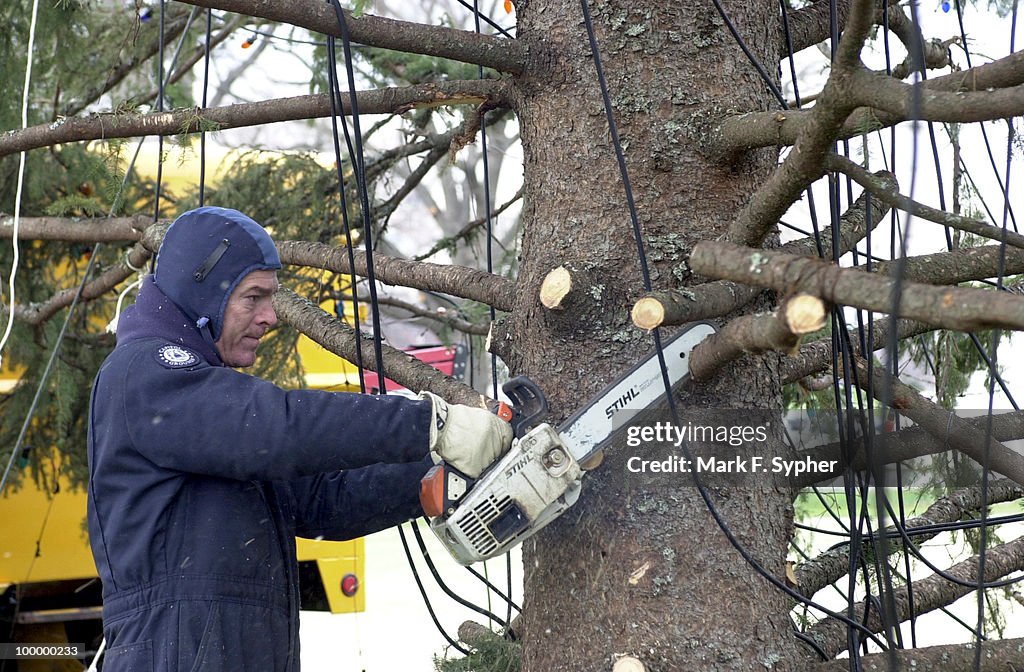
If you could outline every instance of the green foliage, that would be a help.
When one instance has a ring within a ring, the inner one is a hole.
[[[521,643],[514,641],[509,641],[496,634],[481,636],[469,655],[461,658],[448,658],[442,659],[435,656],[434,663],[436,672],[518,672],[521,668]]]

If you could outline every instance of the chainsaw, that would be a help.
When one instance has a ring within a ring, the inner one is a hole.
[[[420,500],[435,535],[460,564],[467,565],[502,554],[548,525],[578,501],[585,469],[596,467],[616,432],[615,414],[620,410],[647,410],[665,396],[665,385],[657,352],[651,352],[556,428],[543,421],[548,413],[547,401],[539,387],[523,375],[509,380],[502,388],[512,404],[498,403],[493,410],[511,424],[517,440],[506,454],[477,479],[472,479],[444,463],[433,466],[421,480]],[[689,374],[689,352],[716,329],[703,321],[678,332],[662,347],[671,387],[681,383]]]

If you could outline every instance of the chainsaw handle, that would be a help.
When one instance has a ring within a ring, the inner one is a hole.
[[[526,376],[517,376],[504,383],[502,389],[512,402],[510,423],[516,437],[521,438],[531,429],[538,424],[547,416],[549,409],[545,395],[536,383]]]
[[[524,376],[518,376],[506,382],[502,389],[512,402],[511,406],[501,401],[491,400],[487,401],[487,409],[510,424],[516,437],[521,438],[548,414],[548,406],[545,396],[536,383]],[[459,472],[442,461],[430,469],[420,482],[420,502],[427,517],[447,516],[452,513],[460,500],[473,486],[475,480]]]

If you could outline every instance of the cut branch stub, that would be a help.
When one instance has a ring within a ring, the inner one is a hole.
[[[541,304],[551,311],[570,311],[578,320],[586,310],[603,310],[602,306],[606,298],[605,293],[606,287],[595,279],[595,275],[585,267],[581,267],[571,262],[566,262],[549,272],[542,282],[538,294]]]
[[[646,668],[640,660],[632,656],[624,655],[619,658],[613,665],[612,672],[646,672]]]
[[[563,301],[573,288],[572,275],[564,266],[559,266],[548,273],[541,285],[540,292],[540,301],[546,308],[555,310],[564,308]]]

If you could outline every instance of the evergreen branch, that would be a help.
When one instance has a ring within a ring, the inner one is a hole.
[[[780,365],[780,377],[783,384],[790,384],[822,371],[830,370],[833,362],[833,343],[830,335],[821,339],[802,345],[797,353],[783,359]],[[881,349],[888,340],[891,318],[876,319],[866,341],[870,350]],[[936,326],[913,320],[897,320],[897,338],[901,340],[936,330]],[[861,342],[856,331],[851,330],[848,335],[849,341],[853,344],[854,354],[864,357],[871,355],[861,350]]]
[[[690,266],[694,271],[710,277],[726,279],[788,292],[803,292],[817,296],[831,303],[862,308],[885,313],[893,309],[892,293],[898,288],[896,280],[857,270],[841,268],[823,260],[795,256],[776,251],[747,248],[724,242],[702,241],[695,246],[690,258]],[[898,284],[901,295],[898,316],[930,323],[942,328],[964,331],[970,331],[994,328],[1024,329],[1024,296],[984,289],[955,287],[937,287],[908,281]]]
[[[61,112],[62,116],[67,117],[76,115],[110,91],[138,68],[158,54],[162,38],[165,43],[178,38],[188,25],[189,10],[184,11],[179,6],[171,5],[167,11],[173,15],[166,18],[163,39],[157,32],[140,52],[117,60],[116,65],[110,69],[105,79],[99,84],[72,101]]]
[[[974,486],[960,489],[937,500],[922,514],[900,524],[917,546],[938,535],[939,531],[930,528],[946,523],[955,523],[984,507],[988,507],[996,503],[1012,501],[1024,497],[1024,487],[1007,479],[998,479],[989,483],[983,500],[981,486]],[[832,584],[848,574],[851,549],[849,544],[841,544],[827,550],[807,561],[799,564],[795,570],[797,589],[801,594],[810,597],[823,588]],[[886,546],[891,555],[903,549],[904,543],[903,537],[894,526],[888,526],[883,533],[891,540]],[[889,433],[885,439],[887,452],[894,441],[901,441],[897,433]],[[878,546],[869,546],[870,540],[864,540],[861,553],[873,552]],[[926,528],[917,533],[914,528]],[[918,436],[925,433],[918,431]],[[980,418],[983,422],[988,418]]]
[[[844,157],[833,154],[827,159],[830,168],[844,173],[883,200],[898,208],[917,216],[953,228],[1020,248],[1024,248],[1024,235],[1002,229],[978,220],[932,208],[912,200],[904,196],[887,184],[881,183],[859,165]]]
[[[895,4],[886,11],[888,27],[906,47],[907,55],[903,62],[892,68],[891,79],[902,80],[920,69],[915,62],[914,53],[918,52],[923,60],[923,67],[927,69],[939,69],[949,67],[950,63],[949,59],[948,44],[937,40],[926,41],[920,28],[907,14],[902,8]],[[879,16],[879,24],[883,18]],[[891,76],[881,73],[887,77]]]
[[[27,150],[69,142],[156,135],[175,135],[213,129],[222,130],[286,121],[328,117],[332,114],[329,97],[324,93],[204,109],[195,108],[147,114],[107,113],[61,119],[55,122],[7,132],[0,136],[0,157]],[[468,80],[443,82],[407,87],[358,92],[360,112],[364,114],[382,114],[403,111],[416,107],[492,103],[499,106],[504,104],[507,83],[495,80]],[[350,101],[343,96],[343,114],[350,114]]]
[[[867,362],[862,358],[857,358],[854,364],[855,384],[883,403],[901,412],[934,437],[942,445],[958,450],[983,465],[1019,483],[1024,485],[1024,456],[1009,448],[986,432],[977,430],[953,412],[943,408],[892,376],[882,366],[872,366],[870,372]],[[877,449],[884,452],[883,436],[876,437]]]
[[[922,121],[967,123],[998,120],[1018,116],[1024,113],[1024,85],[1020,85],[988,91],[965,91],[949,92],[938,90],[929,90],[923,96],[916,93],[921,87],[904,83],[889,76],[858,68],[849,79],[850,94],[858,107],[873,108],[879,116],[893,123],[914,119]]]
[[[831,38],[832,5],[828,2],[818,0],[798,9],[788,11],[788,25],[792,50],[795,54]],[[837,0],[834,4],[837,23],[841,26],[845,24],[850,10],[851,0]],[[780,25],[779,35],[778,52],[782,54],[788,54],[790,46],[786,41]],[[882,2],[877,2],[875,9],[875,21],[880,23],[884,15]],[[890,5],[889,13],[893,13],[893,7],[898,4],[898,0],[884,0],[884,4]]]
[[[441,57],[492,68],[502,72],[521,74],[526,70],[529,57],[526,45],[517,41],[456,29],[396,20],[364,14],[358,17],[343,9],[352,42],[410,53]],[[338,37],[341,33],[337,17],[330,3],[301,0],[286,3],[272,2],[265,0],[186,0],[189,4],[247,15],[290,24],[323,34]]]
[[[893,669],[891,658],[895,657],[899,669],[917,672],[1009,672],[1018,668],[1024,654],[1024,639],[1000,639],[966,643],[932,646],[863,655],[859,660],[861,672],[888,672]],[[831,661],[814,664],[806,668],[808,672],[847,672],[850,668],[849,659],[837,659]],[[980,666],[975,665],[976,650],[979,646],[981,651]]]
[[[279,318],[331,352],[351,362],[357,361],[357,338],[362,338],[361,357],[364,368],[374,371],[379,371],[371,341],[367,336],[359,336],[351,326],[324,311],[312,302],[282,286],[273,298],[274,308]],[[487,407],[487,399],[470,387],[448,376],[426,363],[390,346],[383,345],[383,359],[384,371],[387,377],[414,391],[429,390],[453,403]]]
[[[998,277],[1001,273],[1005,277],[1024,273],[1024,249],[1016,247],[1002,247],[998,245],[988,245],[980,247],[959,248],[945,252],[909,257],[904,258],[903,274],[905,278],[919,282],[935,285],[952,285]],[[873,262],[871,271],[880,275],[890,275],[897,267],[898,261]],[[866,264],[856,267],[866,270]]]
[[[976,588],[951,582],[936,574],[913,582],[913,615],[917,617],[948,605],[967,594],[974,592]],[[1013,541],[985,550],[984,581],[989,582],[996,581],[1013,572],[1024,569],[1024,536]],[[830,658],[847,648],[847,624],[829,617],[813,625],[805,632]],[[945,571],[962,581],[977,584],[978,578],[979,556],[974,556],[957,564]],[[880,632],[883,628],[877,608],[863,600],[855,611],[859,621],[862,614],[867,614],[865,625],[873,632]],[[898,618],[901,622],[911,617],[908,589],[904,586],[895,589],[893,597]]]
[[[44,303],[13,307],[15,318],[30,325],[37,326],[44,323],[73,302],[77,291],[77,287],[62,289]],[[92,300],[103,296],[136,272],[123,260],[83,286],[79,301],[82,302]],[[140,268],[150,259],[150,253],[140,244],[136,244],[127,255],[128,262],[136,268]],[[6,317],[7,307],[0,305],[0,317]]]

